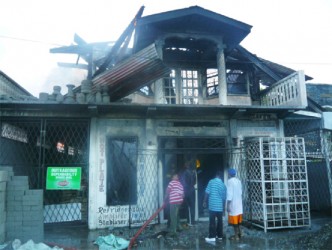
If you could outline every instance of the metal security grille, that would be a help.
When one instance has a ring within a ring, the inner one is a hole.
[[[88,122],[84,120],[46,120],[44,130],[41,132],[44,134],[42,143],[44,160],[43,162],[44,168],[51,167],[81,167],[82,173],[81,190],[45,190],[44,195],[44,222],[46,223],[81,220],[82,221],[87,221],[87,209],[88,157],[88,149],[89,127]]]
[[[295,136],[304,138],[305,143],[307,164],[308,178],[310,197],[310,206],[311,210],[315,210],[322,211],[330,208],[332,199],[332,186],[331,151],[332,153],[331,146],[332,142],[331,135],[331,131],[324,130],[320,129],[321,123],[321,119],[290,119],[284,121],[285,129],[285,136]]]
[[[53,120],[40,118],[38,119],[16,119],[2,118],[0,122],[1,127],[0,148],[0,165],[12,166],[15,175],[29,176],[29,189],[44,189],[44,223],[76,220],[87,221],[87,200],[88,152],[89,122],[86,120],[65,120],[61,119]],[[82,171],[82,175],[81,190],[46,190],[46,172],[48,166],[69,167],[81,167]]]
[[[310,216],[309,197],[305,151],[303,138],[256,138],[245,141],[247,169],[247,181],[248,195],[245,202],[250,205],[250,219],[254,225],[264,228],[265,233],[269,229],[310,226]]]
[[[238,148],[234,148],[231,150],[227,150],[225,155],[230,168],[232,168],[236,169],[237,173],[237,177],[241,180],[242,186],[243,208],[243,212],[244,210],[243,216],[245,220],[249,220],[250,211],[249,209],[250,207],[248,203],[249,199],[248,186],[246,182],[248,179],[247,175],[248,175],[247,171],[246,166],[245,152],[244,145],[240,145],[242,146]]]
[[[141,225],[150,218],[153,213],[157,211],[158,207],[162,205],[158,203],[159,199],[158,193],[159,187],[158,181],[159,171],[157,156],[156,151],[142,151],[141,149],[138,153],[137,178],[137,192],[138,196],[137,205],[131,206],[130,213],[130,226],[137,226]],[[159,223],[159,218],[158,216],[150,223]]]
[[[177,138],[177,145],[178,149],[206,149],[210,150],[217,149],[225,149],[226,147],[226,142],[225,138],[219,138],[217,137],[213,138],[201,137],[192,137],[190,138]]]
[[[41,151],[39,138],[41,137],[42,120],[14,120],[10,119],[6,120],[2,118],[0,121],[1,134],[0,139],[0,165],[6,165],[14,168],[14,174],[20,176],[29,176],[29,186],[33,189],[39,189],[43,187],[43,180],[42,175],[43,175]]]
[[[319,130],[321,122],[321,120],[319,119],[286,119],[284,122],[285,127],[284,125],[285,136],[290,136],[295,135],[309,133],[307,132]]]

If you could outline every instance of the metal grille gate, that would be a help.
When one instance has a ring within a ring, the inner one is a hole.
[[[0,165],[12,166],[15,175],[23,175],[29,177],[29,189],[44,189],[44,222],[46,223],[78,220],[83,221],[87,221],[87,200],[88,152],[89,130],[89,120],[45,119],[41,118],[37,119],[18,119],[2,118],[0,122],[1,131],[0,144]],[[77,166],[82,167],[82,179],[81,190],[46,190],[46,168],[49,166]]]
[[[249,196],[245,197],[246,203],[250,205],[250,219],[254,225],[264,228],[264,231],[271,229],[297,227],[310,226],[310,212],[306,162],[304,144],[303,138],[289,138],[258,138],[247,140],[245,143],[246,147],[247,185]]]

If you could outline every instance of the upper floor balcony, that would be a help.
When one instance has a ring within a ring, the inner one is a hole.
[[[223,88],[224,93],[220,93],[220,89],[218,81],[218,75],[215,69],[208,69],[205,80],[199,71],[191,70],[172,70],[170,76],[158,80],[152,84],[144,87],[126,98],[129,102],[145,104],[146,103],[178,105],[212,105],[235,106],[253,106],[274,107],[305,108],[307,105],[307,97],[305,85],[305,77],[303,71],[297,71],[269,86],[260,85],[260,90],[253,95],[251,92],[250,83],[244,73],[245,72],[228,70],[226,80],[226,88]]]
[[[305,108],[307,105],[307,98],[305,84],[306,78],[311,79],[304,75],[303,71],[295,71],[287,68],[259,58],[253,55],[240,46],[230,54],[220,56],[216,67],[211,67],[207,68],[205,64],[187,69],[180,66],[162,72],[163,76],[143,86],[135,85],[139,90],[119,100],[134,103],[139,103],[179,105],[211,105],[234,106],[284,107],[291,108]],[[151,50],[155,49],[154,45],[149,47],[144,55],[145,60],[153,61],[151,55]],[[144,72],[140,71],[136,73],[135,83],[138,83],[144,77]],[[145,70],[155,67],[156,63],[145,66]],[[128,61],[127,69],[134,68],[132,64]],[[135,62],[135,68],[140,64],[147,65],[142,61],[139,63]],[[154,58],[158,58],[156,50]]]

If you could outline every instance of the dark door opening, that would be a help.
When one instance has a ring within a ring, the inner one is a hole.
[[[204,209],[202,205],[203,203],[204,195],[206,187],[209,181],[210,180],[215,177],[215,175],[218,170],[222,171],[224,170],[223,161],[223,155],[221,154],[200,154],[196,156],[199,161],[201,165],[196,169],[197,175],[197,197],[198,217],[207,217],[208,213],[207,209]]]
[[[192,157],[191,161],[194,165],[191,167],[196,168],[197,181],[196,182],[196,200],[195,198],[197,212],[196,213],[197,217],[199,218],[208,216],[208,210],[202,207],[206,187],[209,181],[210,180],[215,177],[215,175],[218,170],[223,171],[224,169],[223,160],[224,158],[222,153],[217,154],[205,153],[203,154],[198,154]],[[165,154],[163,159],[168,159],[168,164],[164,164],[163,171],[163,190],[166,190],[167,186],[170,181],[173,174],[181,171],[184,164],[184,162],[189,158],[185,157],[189,154]],[[180,218],[185,220],[187,212],[185,206],[182,206],[180,210]],[[168,220],[169,213],[168,208],[166,208],[164,218]],[[196,161],[200,163],[196,165]]]
[[[182,172],[185,162],[190,161],[192,169],[196,170],[197,178],[196,186],[195,215],[196,220],[202,217],[207,217],[208,213],[202,206],[205,190],[209,180],[213,178],[218,170],[224,171],[224,157],[226,146],[226,141],[224,137],[163,137],[159,139],[160,159],[162,163],[163,183],[163,195],[172,176],[172,174]],[[180,218],[185,220],[187,212],[184,205],[180,210]],[[169,211],[167,207],[164,211],[164,219],[168,219]]]

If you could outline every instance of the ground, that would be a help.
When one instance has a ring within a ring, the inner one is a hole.
[[[158,240],[152,240],[153,237],[157,238],[153,227],[149,228],[141,237],[142,241],[137,244],[133,249],[150,249],[150,247],[157,247],[153,249],[239,249],[287,249],[300,250],[307,249],[316,250],[332,249],[332,217],[316,217],[312,219],[311,227],[276,230],[267,231],[266,234],[262,229],[251,226],[247,224],[243,227],[243,238],[238,241],[232,241],[227,238],[233,234],[233,229],[226,225],[225,228],[225,237],[223,241],[214,243],[206,243],[204,239],[207,235],[208,226],[207,222],[200,223],[196,226],[180,232],[178,238],[172,238],[165,235],[160,235]],[[147,237],[150,233],[151,237]]]
[[[232,241],[228,239],[233,233],[232,227],[228,226],[225,217],[224,234],[224,240],[213,243],[204,242],[208,232],[208,221],[199,222],[193,227],[188,227],[178,234],[178,237],[170,237],[167,232],[167,224],[149,225],[139,236],[131,249],[161,249],[165,250],[184,249],[194,249],[198,250],[211,249],[235,249],[280,250],[284,249],[299,250],[319,250],[332,249],[332,222],[331,211],[327,214],[323,213],[311,213],[311,225],[305,227],[269,230],[265,233],[263,229],[254,226],[249,223],[244,223],[243,228],[243,237],[238,241]],[[45,225],[45,232],[44,243],[54,246],[56,245],[62,247],[66,250],[99,250],[98,245],[94,244],[95,240],[100,236],[107,236],[112,234],[118,238],[129,240],[138,232],[139,228],[110,228],[99,230],[88,230],[86,224],[76,224],[71,222],[63,225],[53,224]],[[5,248],[6,250],[11,248]]]

